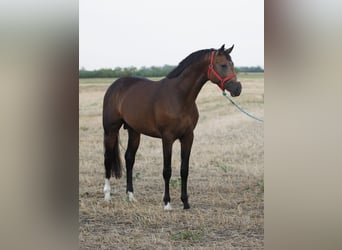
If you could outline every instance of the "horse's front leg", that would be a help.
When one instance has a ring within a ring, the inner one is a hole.
[[[188,201],[187,186],[187,182],[189,166],[189,161],[193,139],[193,132],[192,132],[180,138],[181,148],[181,168],[180,172],[181,176],[181,199],[183,203],[184,207],[184,209],[189,209],[190,207]]]
[[[164,210],[171,210],[170,200],[169,185],[172,172],[171,165],[172,149],[173,141],[165,138],[162,139],[163,149],[163,162],[164,160],[163,169],[163,176],[165,184],[165,188],[164,197],[163,202],[164,200]]]

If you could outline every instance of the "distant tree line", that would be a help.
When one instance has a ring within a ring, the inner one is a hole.
[[[130,76],[155,77],[163,77],[167,75],[170,71],[176,67],[169,65],[165,65],[160,67],[156,66],[136,68],[137,67],[128,67],[120,68],[122,67],[117,67],[113,69],[109,68],[105,68],[97,70],[87,70],[83,68],[79,70],[79,78],[115,78],[125,76]],[[264,70],[259,66],[255,67],[239,67],[235,68],[236,72],[252,72],[250,73],[264,72]]]
[[[245,73],[263,73],[264,71],[264,69],[259,66],[254,66],[256,67],[240,67],[236,68],[237,73],[238,72]]]

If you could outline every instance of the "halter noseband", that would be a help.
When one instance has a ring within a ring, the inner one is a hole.
[[[210,75],[212,72],[215,76],[220,82],[219,86],[221,90],[224,90],[224,82],[228,81],[237,76],[233,70],[233,73],[228,76],[224,78],[221,77],[216,71],[213,66],[213,62],[215,54],[216,51],[212,51],[211,56],[210,64],[208,69],[207,76],[210,81]]]

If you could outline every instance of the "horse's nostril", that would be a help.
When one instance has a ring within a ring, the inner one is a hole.
[[[235,89],[235,96],[239,96],[241,92],[241,87],[240,89],[239,87]]]

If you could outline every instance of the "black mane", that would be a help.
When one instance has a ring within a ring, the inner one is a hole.
[[[178,76],[190,65],[195,62],[197,62],[202,59],[203,56],[209,52],[213,51],[215,49],[203,49],[205,50],[201,50],[194,52],[181,61],[178,66],[171,71],[166,77],[170,79]]]

